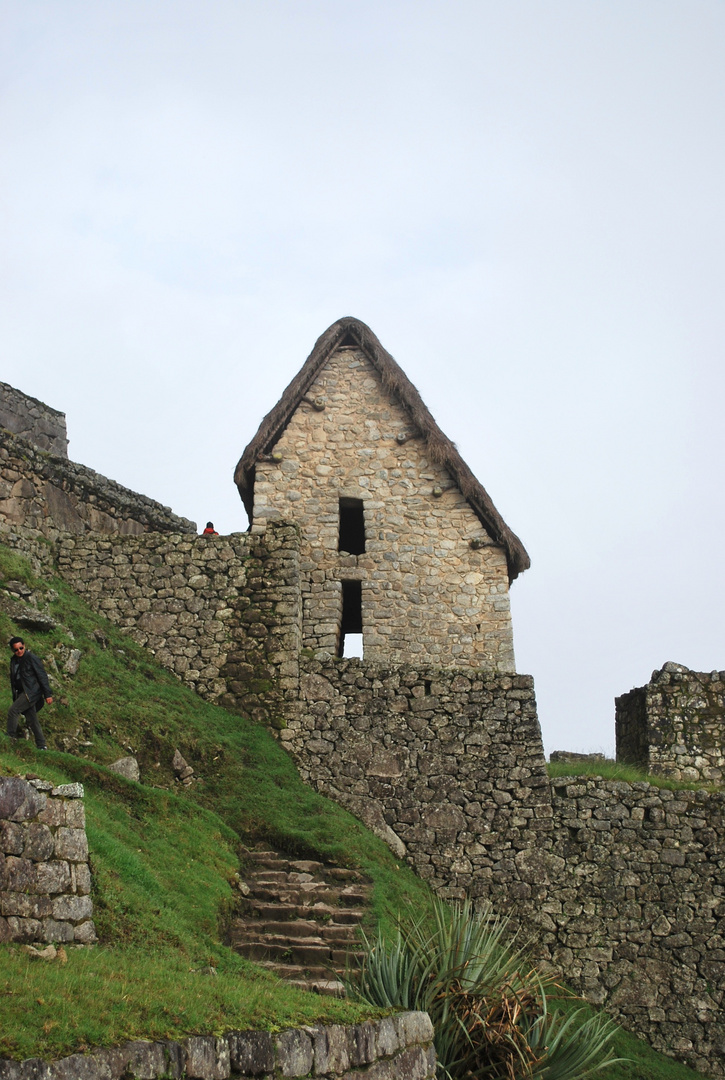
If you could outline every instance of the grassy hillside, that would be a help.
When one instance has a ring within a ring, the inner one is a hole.
[[[374,883],[373,918],[389,923],[408,905],[424,911],[431,897],[426,886],[355,818],[302,784],[289,757],[265,729],[204,702],[157,665],[147,653],[94,613],[60,580],[37,580],[26,561],[0,544],[0,584],[14,579],[34,591],[34,600],[47,603],[58,626],[53,631],[20,631],[13,619],[14,602],[0,599],[0,641],[19,632],[53,672],[56,703],[39,714],[52,751],[40,755],[29,741],[10,746],[0,735],[0,774],[33,771],[59,783],[78,779],[85,784],[89,843],[92,857],[95,917],[101,944],[93,949],[68,949],[51,963],[33,958],[18,945],[0,948],[0,1056],[52,1058],[92,1046],[113,1045],[130,1038],[168,1038],[240,1028],[276,1028],[314,1022],[354,1022],[364,1014],[355,1004],[298,992],[220,945],[220,926],[235,904],[234,878],[247,847],[261,840],[296,855],[317,856],[362,870]],[[633,1059],[600,1074],[610,1080],[684,1080],[698,1075],[654,1053],[642,1042],[622,1033],[616,1051]],[[129,752],[140,760],[143,784],[127,782],[104,767]],[[170,762],[177,747],[200,777],[189,789],[176,784]],[[77,675],[62,675],[63,661],[71,648],[82,650]],[[0,710],[6,711],[10,696],[5,677],[0,684]]]

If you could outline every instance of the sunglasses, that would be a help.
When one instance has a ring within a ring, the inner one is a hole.
[[[17,645],[12,647],[12,651],[15,653],[20,653],[24,651],[26,646],[22,645]]]

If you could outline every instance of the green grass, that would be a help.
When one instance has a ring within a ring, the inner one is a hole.
[[[612,761],[600,761],[594,762],[581,761],[577,762],[547,762],[547,771],[550,778],[555,779],[559,777],[600,777],[606,780],[626,782],[630,784],[644,782],[656,787],[675,791],[682,790],[704,789],[710,791],[718,790],[718,786],[710,783],[699,783],[679,781],[655,774],[649,774],[634,766]]]

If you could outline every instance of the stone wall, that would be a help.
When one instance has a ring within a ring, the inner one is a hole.
[[[91,884],[86,836],[82,784],[68,784],[57,787],[47,781],[14,777],[0,777],[0,942],[49,943],[53,942],[89,944],[97,940],[92,919]]]
[[[5,430],[0,430],[0,522],[9,527],[31,529],[54,540],[62,533],[82,534],[88,532],[131,535],[150,531],[196,533],[196,524],[174,515],[169,508],[124,487],[83,466],[39,450],[29,442]]]
[[[725,672],[700,673],[670,662],[654,673],[648,684],[616,698],[616,733],[617,759],[639,766],[647,772],[686,781],[722,781],[725,770]]]
[[[540,852],[531,881],[527,918],[536,928],[537,945],[564,974],[569,983],[663,1053],[674,1054],[708,1075],[725,1076],[725,793],[700,790],[669,791],[641,783],[628,784],[592,777],[553,779],[553,828],[548,845]]]
[[[64,536],[58,543],[58,567],[61,574],[94,609],[127,632],[156,656],[156,660],[205,697],[279,727],[289,709],[287,695],[296,693],[300,629],[299,549],[296,529],[279,523],[262,536],[236,534],[226,537],[148,534],[134,537],[86,535],[79,537]]]
[[[342,803],[385,839],[399,856],[407,855],[417,872],[443,894],[454,898],[491,890],[515,895],[527,849],[537,846],[551,826],[551,805],[532,680],[529,676],[411,667],[394,668],[332,658],[302,660],[299,714],[279,736],[294,756],[304,780]]]
[[[272,1080],[291,1077],[315,1077],[324,1080],[367,1078],[371,1080],[434,1080],[436,1069],[432,1027],[427,1013],[402,1013],[392,1017],[351,1026],[306,1027],[272,1034],[267,1032],[234,1032],[221,1036],[195,1036],[179,1041],[147,1042],[135,1041],[118,1048],[73,1055],[47,1065],[37,1059],[20,1062],[0,1060],[0,1080],[89,1080],[169,1079],[222,1080],[235,1076]]]
[[[0,381],[0,428],[4,428],[28,441],[41,450],[67,459],[67,438],[65,414],[50,407],[38,400],[25,394],[6,383]]]
[[[338,651],[342,610],[342,581],[361,581],[364,659],[374,663],[424,662],[438,666],[468,666],[506,672],[515,671],[505,552],[494,543],[444,467],[431,462],[403,407],[384,388],[379,374],[358,348],[340,348],[327,362],[270,455],[256,464],[253,529],[262,533],[268,521],[281,518],[299,524],[301,535],[301,565],[304,600],[303,646]],[[366,550],[361,555],[338,551],[341,497],[363,501]]]

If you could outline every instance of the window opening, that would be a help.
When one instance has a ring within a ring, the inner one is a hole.
[[[431,695],[432,691],[432,681],[427,679],[424,681],[425,695],[427,696]]]
[[[360,581],[341,581],[342,591],[342,613],[339,639],[338,656],[342,657],[357,656],[362,656],[362,636],[363,632],[362,619],[362,589]]]
[[[338,551],[358,555],[365,552],[365,533],[363,501],[359,499],[349,498],[339,498],[339,532]]]

